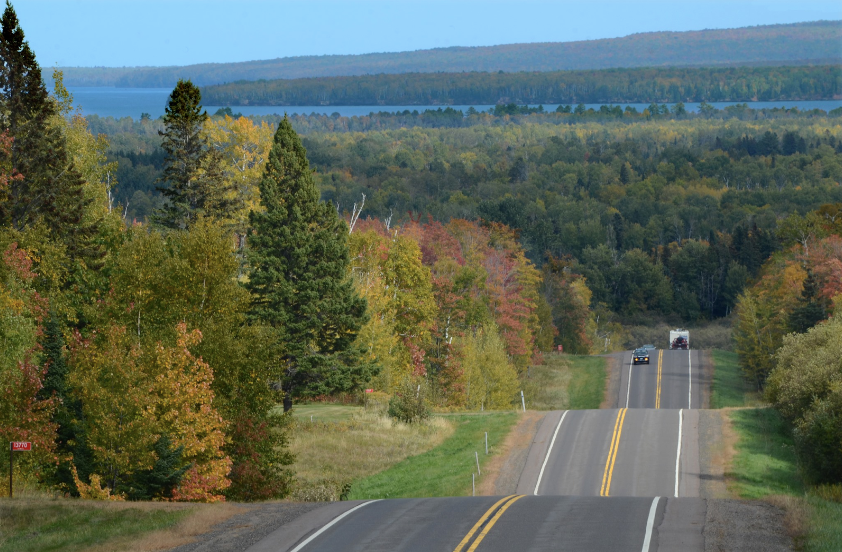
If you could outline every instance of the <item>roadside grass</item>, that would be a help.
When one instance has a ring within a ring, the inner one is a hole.
[[[528,408],[535,410],[583,409],[598,409],[605,395],[606,359],[602,357],[577,355],[567,355],[551,353],[544,356],[545,364],[530,367],[529,375],[524,384],[524,391]]]
[[[842,488],[809,488],[801,478],[791,433],[788,425],[776,410],[769,408],[732,409],[728,414],[733,428],[739,437],[735,447],[735,453],[729,472],[725,474],[729,479],[729,489],[738,496],[749,499],[775,498],[784,495],[784,499],[778,500],[787,510],[801,548],[807,552],[823,552],[838,551],[842,536]]]
[[[736,353],[720,350],[714,350],[711,352],[714,365],[714,371],[710,402],[712,409],[717,409],[731,407],[756,406],[762,403],[760,395],[743,377]]]
[[[800,477],[792,439],[787,424],[776,410],[769,408],[757,408],[755,409],[740,409],[729,412],[732,425],[739,438],[735,446],[736,451],[731,468],[729,487],[734,493],[743,498],[757,499],[772,495],[796,495],[803,494],[805,487]]]
[[[314,414],[314,423],[300,415],[302,407],[296,407],[301,409],[293,431],[290,449],[297,456],[293,468],[296,474],[296,481],[292,499],[304,501],[321,501],[340,500],[346,488],[354,482],[385,470],[409,457],[423,453],[440,444],[454,432],[454,424],[438,416],[423,424],[406,424],[391,420],[382,411],[372,410],[367,412],[359,409],[343,421],[323,421]]]
[[[838,499],[834,501],[818,496],[814,492],[807,497],[807,502],[810,508],[809,515],[809,522],[804,549],[808,552],[838,552],[842,546],[842,507]]]
[[[479,453],[480,467],[484,466],[499,447],[517,420],[518,414],[511,412],[487,412],[480,414],[457,414],[446,416],[447,421],[455,427],[455,431],[438,446],[424,453],[409,457],[388,469],[354,483],[348,498],[353,499],[460,496],[471,495],[471,474],[477,471],[475,451]],[[484,435],[488,431],[489,455],[485,455]]]
[[[352,406],[339,404],[321,403],[313,403],[309,404],[295,405],[292,412],[294,417],[309,421],[311,417],[314,421],[327,422],[349,421],[354,415],[362,412],[363,408],[360,406]]]
[[[101,501],[87,501],[72,499],[30,499],[0,500],[0,551],[37,552],[90,550],[110,542],[121,541],[127,545],[144,534],[173,528],[193,511],[193,505],[158,503],[150,508],[149,503],[120,503]],[[134,548],[117,544],[106,548],[110,550],[130,550]]]

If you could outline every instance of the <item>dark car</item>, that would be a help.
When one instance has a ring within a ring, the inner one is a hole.
[[[642,348],[634,350],[633,355],[633,364],[635,365],[643,363],[648,364],[650,363],[649,358],[649,353],[648,349]]]

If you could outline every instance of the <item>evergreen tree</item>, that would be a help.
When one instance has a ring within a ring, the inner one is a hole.
[[[791,331],[799,333],[803,333],[814,326],[819,322],[827,318],[827,306],[826,301],[820,296],[819,284],[811,270],[808,269],[807,276],[804,281],[801,295],[796,306],[790,313],[788,319],[788,324]]]
[[[39,397],[44,399],[52,397],[58,400],[52,420],[57,426],[56,437],[56,448],[61,458],[55,472],[48,477],[49,482],[59,487],[70,490],[75,493],[75,485],[71,471],[70,457],[77,470],[80,477],[86,481],[91,471],[91,452],[87,444],[84,418],[79,400],[73,397],[67,382],[68,367],[66,360],[65,342],[63,337],[61,324],[55,313],[51,312],[44,326],[44,333],[41,340],[42,350],[42,365],[46,366],[46,371]]]
[[[23,178],[14,180],[0,191],[0,222],[21,231],[42,220],[52,232],[54,237],[65,244],[71,260],[81,258],[94,263],[104,255],[92,239],[98,231],[95,225],[83,225],[84,210],[91,201],[85,199],[82,178],[70,160],[61,130],[52,120],[59,115],[57,105],[50,97],[43,82],[40,68],[25,38],[13,7],[7,0],[0,36],[0,104],[2,129],[14,138],[8,162]]]
[[[183,466],[182,458],[185,446],[174,447],[170,437],[165,434],[158,439],[153,448],[156,458],[155,463],[151,469],[140,471],[134,474],[127,493],[128,497],[132,500],[146,500],[166,498],[172,498],[173,491],[178,485],[187,471],[191,466],[190,462]]]
[[[169,98],[164,118],[165,130],[159,131],[165,156],[163,173],[159,181],[167,185],[157,188],[168,201],[164,207],[153,214],[152,220],[161,226],[173,229],[185,229],[201,215],[214,219],[222,219],[236,203],[234,188],[225,182],[221,156],[210,144],[202,132],[202,128],[209,115],[202,110],[200,90],[188,80],[179,80]]]
[[[630,170],[629,172],[628,164],[624,162],[621,166],[619,176],[620,180],[622,184],[628,184],[631,179]]]
[[[332,205],[319,201],[319,194],[305,155],[305,149],[286,116],[279,124],[259,188],[265,212],[251,212],[250,219],[253,231],[249,238],[249,259],[252,268],[247,286],[253,296],[253,316],[276,329],[284,378],[282,382],[285,410],[291,408],[293,396],[353,389],[370,378],[369,368],[361,364],[354,346],[355,337],[366,318],[366,303],[354,291],[348,273],[348,229]]]

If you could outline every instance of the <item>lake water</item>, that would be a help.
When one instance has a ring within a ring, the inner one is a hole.
[[[172,89],[155,88],[68,87],[73,96],[75,104],[81,107],[84,114],[94,114],[104,117],[130,117],[137,119],[143,113],[148,113],[154,118],[164,115],[165,104]],[[422,112],[426,109],[438,109],[446,106],[416,106],[235,106],[231,110],[247,115],[294,114],[309,114],[313,113],[329,115],[336,112],[343,116],[361,116],[380,111],[392,112],[405,110]],[[746,102],[753,108],[796,107],[800,110],[820,109],[828,111],[842,106],[842,100],[817,101]],[[739,102],[714,102],[710,104],[720,109]],[[640,112],[650,104],[615,104],[615,105],[635,107]],[[698,108],[698,103],[685,103],[687,110],[695,112]],[[494,106],[486,105],[474,105],[475,110],[485,111]],[[464,112],[471,106],[465,105],[455,105],[450,107]],[[211,115],[222,106],[204,106]],[[558,104],[548,104],[543,107],[548,111],[554,111]],[[598,109],[603,104],[586,104],[587,107]]]

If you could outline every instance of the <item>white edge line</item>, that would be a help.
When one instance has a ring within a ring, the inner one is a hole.
[[[683,410],[684,409],[679,409],[679,422],[678,439],[676,459],[675,476],[675,491],[674,496],[677,498],[679,495],[679,478],[680,456],[682,441]]]
[[[543,474],[549,458],[557,436],[557,434],[566,415],[570,411],[565,411],[560,419],[559,423],[558,423],[554,433],[546,455],[541,468],[539,474],[533,494],[533,495],[538,496],[538,490]]]
[[[632,352],[630,359],[628,377],[628,384],[627,395],[626,408],[630,407],[629,406],[630,390],[631,378],[632,374],[633,358],[634,353]]]
[[[654,522],[657,507],[660,497],[655,497],[650,508],[646,529],[645,538],[643,543],[642,552],[649,552],[649,550]]]
[[[372,503],[382,500],[383,499],[376,499],[360,504],[338,516],[314,533],[308,538],[289,552],[299,552],[308,544],[325,531],[345,517],[357,510]]]
[[[688,409],[692,409],[692,363],[691,352],[688,347],[688,374],[689,378],[688,397]]]

